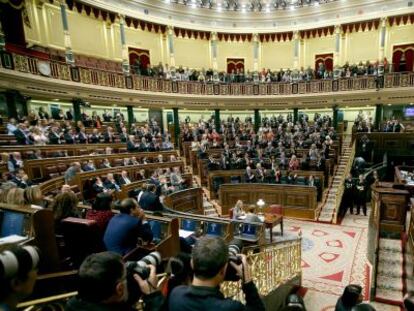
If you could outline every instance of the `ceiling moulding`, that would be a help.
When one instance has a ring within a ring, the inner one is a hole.
[[[386,16],[392,16],[413,13],[412,7],[407,7],[407,0],[384,0],[354,0],[338,1],[313,7],[304,7],[293,10],[279,10],[271,13],[259,12],[246,12],[246,13],[226,11],[220,13],[215,10],[187,7],[183,5],[176,6],[172,3],[168,4],[161,0],[76,0],[90,5],[138,19],[165,25],[170,25],[181,28],[204,31],[242,33],[251,32],[263,33],[272,32],[282,32],[294,30],[302,30],[325,27],[343,23],[353,23],[366,20],[376,19]]]

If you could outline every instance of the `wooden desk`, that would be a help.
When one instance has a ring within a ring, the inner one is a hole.
[[[281,228],[281,234],[283,237],[283,217],[282,215],[266,214],[265,215],[264,223],[266,228],[269,229],[270,237],[270,241],[273,242],[273,228],[279,224],[280,224]]]
[[[275,204],[279,204],[283,206],[283,215],[290,217],[315,220],[317,215],[317,192],[316,187],[292,185],[258,184],[224,184],[220,186],[219,197],[221,208],[222,206],[221,216],[225,216],[229,215],[229,210],[234,207],[234,206],[238,200],[242,200],[246,204],[255,204],[260,199],[264,200],[268,205]]]
[[[385,234],[401,234],[401,232],[405,231],[406,217],[409,201],[409,192],[406,190],[393,189],[393,183],[380,182],[377,186],[373,185],[371,186],[372,194],[372,210],[370,219],[377,219],[379,222],[379,232]]]
[[[192,188],[174,192],[168,195],[164,199],[164,204],[169,208],[174,211],[182,212],[191,213],[202,215],[204,214],[203,203],[203,195],[202,197],[203,192],[202,188]]]
[[[231,177],[236,176],[241,178],[241,183],[245,182],[244,180],[245,170],[215,170],[208,172],[208,178],[207,187],[210,193],[210,199],[214,199],[218,197],[218,192],[214,191],[213,184],[213,179],[216,177],[221,177],[224,179],[224,183],[231,183]],[[299,170],[293,172],[299,176],[297,177],[308,177],[312,175],[320,180],[321,192],[324,189],[326,180],[323,171],[310,171]],[[284,175],[286,174],[286,170],[283,170],[282,173]],[[299,185],[292,185],[295,186],[301,186]]]
[[[395,169],[394,181],[395,183],[403,185],[405,189],[409,191],[412,197],[413,195],[414,197],[414,166],[396,166]],[[402,171],[406,171],[412,174],[411,181],[406,175],[402,174]]]

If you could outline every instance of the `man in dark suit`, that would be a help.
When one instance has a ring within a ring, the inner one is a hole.
[[[138,149],[135,143],[135,137],[132,135],[130,135],[128,140],[127,143],[127,148],[128,152],[134,152],[138,150]]]
[[[145,210],[154,211],[159,211],[163,210],[163,207],[160,201],[159,196],[156,195],[157,188],[156,185],[152,184],[148,184],[146,189],[140,197],[139,203],[141,207]]]
[[[32,184],[33,183],[29,180],[27,175],[23,169],[19,169],[15,175],[14,177],[13,175],[12,182],[14,183],[18,186],[17,187],[24,189],[31,186]]]
[[[115,142],[115,136],[114,136],[112,127],[108,127],[106,131],[104,133],[104,135],[103,133],[105,143],[111,143]]]
[[[118,180],[118,184],[121,186],[126,184],[126,185],[131,183],[131,180],[129,179],[127,171],[123,171],[122,170],[121,175]]]
[[[67,145],[68,144],[74,144],[75,142],[76,137],[73,132],[73,130],[69,129],[69,131],[68,129],[64,135],[64,139]]]
[[[104,183],[105,190],[106,189],[116,191],[120,191],[120,187],[115,180],[113,174],[108,172],[107,177]]]
[[[52,144],[61,144],[61,135],[58,130],[58,127],[52,127],[52,129],[49,133],[48,137],[49,139],[49,143]]]
[[[120,213],[111,218],[106,229],[103,240],[107,250],[123,255],[127,254],[137,246],[138,237],[147,242],[153,241],[153,234],[150,226],[146,220],[144,212],[135,199],[129,198],[124,200],[123,200],[120,206]]]
[[[20,123],[17,128],[13,133],[16,138],[18,144],[21,145],[28,145],[33,143],[29,136],[26,133],[26,126],[22,123]]]

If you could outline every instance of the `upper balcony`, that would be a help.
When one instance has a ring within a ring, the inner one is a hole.
[[[308,82],[288,83],[233,83],[227,84],[177,81],[165,80],[132,75],[127,77],[122,73],[113,71],[96,69],[78,66],[71,66],[65,63],[36,57],[5,52],[2,56],[0,72],[0,89],[16,89],[27,95],[48,98],[64,98],[68,99],[79,97],[92,102],[126,103],[143,106],[179,106],[184,105],[189,108],[212,108],[226,105],[225,109],[256,108],[288,108],[285,106],[310,107],[340,105],[369,105],[377,103],[405,103],[414,101],[414,72],[396,73],[385,74],[383,87],[377,89],[376,77],[370,76],[324,80],[313,80]]]

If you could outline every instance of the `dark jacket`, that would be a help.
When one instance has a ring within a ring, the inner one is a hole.
[[[142,238],[145,241],[152,241],[153,236],[150,225],[147,223],[143,224],[141,220],[135,217],[128,214],[120,213],[112,218],[109,222],[105,232],[104,238],[104,242],[105,246],[108,251],[112,251],[122,255],[126,254],[137,246],[137,242],[138,238]]]
[[[154,193],[149,191],[145,191],[142,195],[139,201],[139,205],[140,205],[142,209],[152,211],[159,211],[163,209],[163,207],[158,196]]]
[[[230,299],[226,299],[217,286],[218,288],[194,286],[180,286],[175,288],[170,295],[169,306],[169,311],[182,311],[199,310],[205,311],[210,310],[233,311],[251,310],[258,311],[266,310],[260,297],[257,288],[253,282],[248,283],[243,285],[242,287],[246,300],[246,305],[243,305],[241,302]]]
[[[137,310],[124,303],[112,304],[104,304],[89,302],[83,300],[77,297],[72,297],[68,302],[65,307],[65,311],[132,311]],[[144,305],[144,311],[156,311],[161,310],[161,307],[164,300],[161,292],[158,291],[143,297]]]

